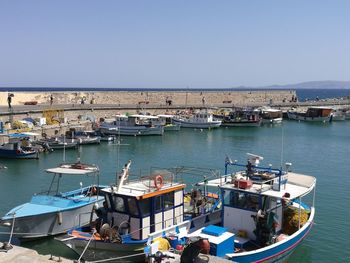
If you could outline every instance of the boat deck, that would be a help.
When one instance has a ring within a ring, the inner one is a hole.
[[[241,189],[235,186],[234,181],[231,175],[226,175],[219,178],[207,181],[207,186],[215,187],[219,186],[225,189],[238,189],[241,191],[246,191],[251,193],[255,193],[273,197],[282,198],[286,193],[290,193],[290,199],[293,199],[297,197],[302,196],[310,192],[313,188],[316,182],[316,178],[312,176],[305,175],[291,172],[289,172],[285,175],[284,175],[287,180],[286,184],[282,184],[280,190],[274,190],[273,181],[278,179],[274,178],[271,179],[258,181],[252,180],[253,183],[251,187],[245,189]]]

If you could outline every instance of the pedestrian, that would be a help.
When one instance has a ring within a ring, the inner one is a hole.
[[[50,104],[52,107],[53,101],[53,95],[51,93],[50,98]]]
[[[202,103],[204,107],[206,101],[204,96],[202,99]]]
[[[13,107],[11,105],[13,94],[9,93],[8,96],[7,100],[8,104],[8,108],[10,109]]]

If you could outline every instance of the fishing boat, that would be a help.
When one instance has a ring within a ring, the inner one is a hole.
[[[265,124],[277,124],[282,122],[283,120],[283,114],[282,110],[267,107],[264,107],[260,108],[260,115],[262,119],[262,123]]]
[[[178,124],[174,124],[173,120],[174,116],[175,115],[165,114],[160,114],[156,116],[159,118],[159,123],[164,126],[164,131],[180,131],[181,126]]]
[[[74,143],[75,142],[79,145],[96,144],[100,144],[100,137],[93,134],[88,131],[89,132],[83,131],[77,131],[73,128],[74,129],[71,128],[70,130],[66,132],[66,136],[65,141],[70,143]]]
[[[150,234],[146,250],[151,260],[157,250],[158,243],[153,241],[160,236],[164,238],[171,237],[178,240],[175,249],[186,256],[197,256],[187,249],[181,249],[191,238],[196,237],[208,240],[210,244],[208,251],[211,255],[226,258],[238,263],[259,262],[275,262],[286,259],[303,239],[307,237],[314,223],[315,209],[314,205],[316,178],[311,176],[290,172],[291,163],[286,163],[286,170],[260,166],[260,162],[264,158],[253,154],[248,154],[248,164],[240,164],[227,158],[225,162],[225,175],[201,183],[208,186],[219,187],[223,202],[221,224],[204,227],[194,232],[186,234],[188,227],[178,226],[184,228],[180,231],[168,230],[160,231]],[[168,254],[171,252],[162,252]]]
[[[235,107],[229,114],[223,118],[222,125],[224,127],[256,127],[261,126],[262,122],[262,120],[260,116],[260,111],[256,109],[248,108],[241,108]]]
[[[63,164],[55,168],[46,169],[47,174],[54,174],[48,191],[38,194],[34,194],[29,202],[20,205],[12,209],[1,218],[0,225],[8,227],[13,230],[11,233],[19,238],[37,238],[55,235],[63,233],[74,227],[88,224],[92,219],[93,214],[92,212],[95,207],[102,204],[103,198],[100,194],[100,189],[103,187],[96,184],[92,184],[82,188],[82,182],[80,188],[72,191],[61,193],[59,187],[62,176],[81,176],[92,175],[98,178],[99,170],[97,166],[85,164],[78,162],[73,164]]]
[[[38,159],[39,157],[38,153],[39,153],[37,149],[34,148],[27,134],[17,134],[19,133],[15,134],[6,135],[8,142],[4,143],[5,144],[0,145],[0,158],[22,159]]]
[[[40,145],[44,148],[56,150],[61,149],[73,149],[77,148],[77,143],[78,142],[67,139],[64,137],[54,137],[50,138],[44,138],[36,142],[36,143]]]
[[[331,122],[333,119],[333,109],[329,107],[324,107],[320,106],[318,107],[309,107],[306,112],[292,111],[288,111],[287,114],[289,119],[294,120],[304,121],[313,122]]]
[[[186,185],[178,180],[183,173],[200,173],[206,175],[212,175],[213,171],[206,170],[206,172],[193,168],[178,167],[171,169],[155,168],[149,176],[143,176],[134,180],[129,179],[130,162],[125,166],[119,180],[118,185],[105,188],[101,192],[106,196],[103,211],[96,211],[100,218],[86,227],[73,229],[68,232],[68,236],[59,239],[78,253],[84,260],[99,260],[124,255],[131,255],[141,253],[147,241],[148,235],[152,233],[187,220],[191,220],[191,229],[194,230],[211,223],[219,223],[221,213],[219,196],[207,191],[200,192],[198,189],[186,195],[185,190]]]
[[[116,140],[116,136],[114,135],[107,135],[102,133],[98,130],[95,130],[91,131],[85,131],[85,133],[89,134],[90,137],[99,137],[101,142],[103,141],[106,142],[111,142]]]
[[[117,115],[114,120],[110,122],[106,120],[100,124],[99,129],[101,133],[109,135],[135,136],[152,135],[163,135],[164,131],[164,127],[161,125],[153,125],[150,119],[153,117],[145,115],[130,115],[132,116]],[[153,116],[156,118],[158,117]]]
[[[208,129],[220,127],[222,122],[221,120],[217,120],[213,118],[213,114],[211,112],[204,110],[206,111],[201,111],[193,113],[195,114],[184,116],[175,116],[173,119],[173,123],[179,125],[184,128]]]

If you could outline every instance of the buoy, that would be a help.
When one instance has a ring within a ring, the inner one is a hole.
[[[60,226],[62,223],[62,212],[58,212],[57,215],[57,222]]]
[[[157,175],[156,177],[155,175],[154,181],[154,185],[157,190],[161,189],[163,185],[163,177],[161,175]]]

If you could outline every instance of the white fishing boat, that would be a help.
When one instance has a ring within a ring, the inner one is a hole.
[[[283,120],[283,114],[282,110],[267,107],[264,107],[260,108],[260,115],[262,119],[262,123],[265,124],[277,124],[282,122]]]
[[[318,107],[309,107],[306,112],[292,111],[288,111],[287,114],[289,119],[294,120],[302,121],[315,122],[331,122],[333,118],[333,109],[329,107],[324,107],[320,106]]]
[[[161,125],[153,125],[150,120],[153,116],[142,115],[130,115],[132,116],[117,115],[113,121],[109,122],[110,121],[105,121],[101,123],[99,129],[101,133],[109,135],[135,136],[152,135],[163,135],[164,131],[164,127]]]
[[[53,174],[53,178],[48,191],[38,194],[34,194],[29,202],[20,205],[12,209],[1,218],[0,224],[13,230],[13,235],[22,238],[37,238],[55,235],[63,233],[74,227],[88,224],[92,219],[94,207],[102,204],[103,196],[100,195],[100,189],[104,187],[97,184],[92,184],[86,187],[82,187],[72,191],[61,193],[59,187],[62,176],[80,176],[93,175],[94,178],[98,178],[99,171],[97,166],[83,164],[79,162],[72,164],[63,164],[55,168],[46,169],[47,174]]]
[[[184,173],[198,173],[204,176],[211,176],[214,170],[179,167],[170,169],[156,168],[147,176],[143,176],[133,180],[129,178],[129,169],[131,161],[124,168],[117,186],[112,186],[101,190],[105,196],[105,202],[103,210],[97,212],[99,219],[88,227],[72,229],[68,232],[69,236],[59,239],[78,253],[84,260],[97,260],[135,254],[142,252],[149,234],[177,224],[187,220],[191,221],[190,229],[195,230],[205,225],[219,223],[221,214],[220,207],[221,202],[219,196],[206,190],[193,192],[187,195],[184,193],[186,185],[178,180]]]
[[[145,250],[149,257],[149,263],[153,260],[154,256],[158,249],[159,238],[170,238],[177,240],[172,249],[179,253],[190,262],[197,256],[202,247],[186,246],[184,250],[177,248],[183,248],[195,236],[209,241],[207,252],[212,255],[225,258],[239,263],[262,262],[279,262],[285,260],[309,233],[314,223],[315,209],[314,205],[316,178],[311,176],[295,173],[289,171],[291,164],[287,162],[285,171],[268,167],[261,167],[259,163],[264,158],[248,153],[248,165],[240,164],[227,158],[225,162],[225,175],[202,183],[207,186],[218,187],[223,198],[222,218],[220,224],[208,226],[191,233],[182,225],[174,226],[172,230],[162,230],[149,235],[148,245]],[[233,171],[228,172],[228,167],[235,167]],[[171,255],[170,250],[164,253]],[[180,228],[182,231],[173,231]],[[311,194],[310,198],[304,197]],[[247,169],[242,170],[242,166]]]
[[[221,126],[222,121],[214,119],[212,113],[207,111],[200,111],[188,116],[175,116],[173,119],[173,123],[179,125],[184,128],[188,128],[207,129],[216,128]]]

